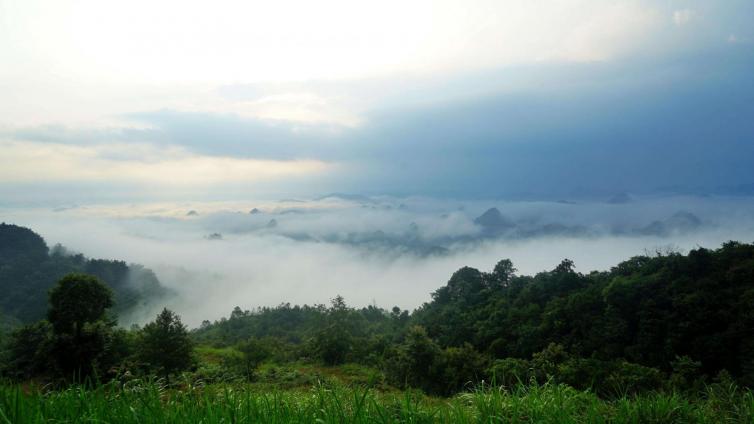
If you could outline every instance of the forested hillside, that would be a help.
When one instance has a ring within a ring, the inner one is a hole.
[[[432,302],[423,306],[413,317],[441,346],[457,346],[466,343],[497,358],[510,357],[526,358],[554,343],[561,344],[567,352],[577,356],[601,359],[622,358],[632,362],[669,371],[674,358],[685,355],[701,363],[701,371],[713,375],[723,369],[754,383],[754,245],[729,242],[717,250],[697,249],[684,256],[679,254],[651,257],[635,257],[619,264],[607,272],[595,272],[585,275],[574,272],[572,263],[566,259],[552,271],[538,274],[534,277],[514,276],[512,264],[502,260],[490,274],[470,268],[461,269],[452,276],[447,285],[434,293]]]
[[[554,269],[534,276],[519,276],[510,260],[501,260],[489,273],[466,267],[453,274],[447,284],[433,293],[432,300],[410,314],[395,307],[391,312],[373,306],[353,310],[337,297],[330,307],[283,305],[251,311],[234,310],[229,318],[205,324],[192,335],[199,343],[231,347],[250,339],[263,341],[282,360],[309,358],[332,364],[352,362],[381,366],[396,385],[409,384],[440,393],[455,392],[468,382],[515,374],[519,377],[544,379],[554,375],[576,386],[586,387],[595,384],[632,384],[639,388],[656,388],[672,377],[679,384],[709,381],[724,373],[747,385],[754,384],[754,245],[730,242],[715,250],[699,248],[686,255],[675,253],[634,257],[604,272],[577,273],[571,261],[565,260]]]
[[[66,274],[77,272],[96,276],[113,290],[115,297],[114,312],[122,314],[147,304],[162,303],[166,291],[152,271],[141,266],[116,260],[89,259],[80,254],[71,254],[62,245],[57,245],[50,249],[44,239],[30,229],[10,224],[0,223],[0,288],[3,294],[0,299],[0,322],[29,322],[43,318],[46,314],[48,302],[47,294],[49,289]]]
[[[25,325],[4,337],[0,368],[7,377],[19,379],[37,378],[67,381],[73,376],[95,375],[104,379],[157,374],[167,379],[184,371],[206,382],[248,381],[275,384],[310,384],[321,376],[306,376],[310,367],[356,366],[360,381],[379,381],[384,387],[417,388],[434,395],[450,395],[489,380],[509,387],[523,381],[541,384],[553,381],[606,396],[661,390],[694,390],[712,382],[733,382],[750,387],[754,384],[754,245],[730,242],[715,250],[697,248],[686,255],[671,253],[634,257],[606,271],[579,274],[567,258],[552,270],[530,276],[518,275],[511,260],[502,259],[488,272],[466,267],[455,272],[446,284],[432,294],[432,300],[411,313],[396,307],[388,310],[375,306],[352,308],[338,295],[329,305],[264,307],[249,311],[236,307],[229,316],[188,331],[177,315],[167,309],[144,328],[118,329],[107,311],[132,308],[143,301],[157,302],[164,292],[152,272],[116,261],[90,260],[55,247],[50,254],[43,240],[28,229],[2,224],[0,280],[7,295],[1,299],[5,312],[22,320],[47,319]]]

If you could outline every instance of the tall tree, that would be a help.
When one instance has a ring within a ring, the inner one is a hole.
[[[142,331],[139,346],[139,357],[145,365],[168,380],[170,375],[190,368],[193,364],[192,351],[193,347],[186,327],[181,321],[179,316],[165,307],[154,321],[146,324]]]
[[[106,310],[114,305],[112,291],[97,278],[87,274],[74,273],[64,276],[51,291],[49,296],[50,306],[48,310],[48,319],[56,333],[77,334],[81,333],[85,324],[104,319]]]
[[[238,344],[237,349],[241,352],[242,356],[243,369],[248,379],[251,380],[254,378],[254,373],[260,364],[271,356],[271,353],[268,347],[261,341],[250,337],[249,339]]]
[[[53,331],[53,353],[59,369],[66,378],[83,379],[93,374],[102,360],[115,322],[107,317],[106,312],[114,304],[111,290],[95,277],[84,274],[69,274],[60,280],[49,293],[50,307],[47,315]]]
[[[353,332],[350,327],[354,323],[351,321],[352,311],[346,304],[343,297],[339,295],[331,300],[331,306],[327,311],[325,325],[316,335],[314,339],[314,349],[325,364],[330,365],[336,365],[345,362],[353,347]]]

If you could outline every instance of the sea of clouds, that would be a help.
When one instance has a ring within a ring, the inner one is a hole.
[[[606,201],[556,202],[532,201],[467,200],[334,194],[318,198],[258,201],[83,205],[69,205],[53,208],[0,208],[0,220],[32,228],[52,246],[58,243],[92,258],[117,259],[145,265],[156,272],[161,282],[175,293],[165,304],[178,312],[190,326],[227,316],[235,305],[245,309],[282,304],[326,303],[340,293],[353,306],[373,304],[387,308],[395,306],[411,310],[430,300],[431,293],[444,284],[455,270],[466,265],[489,271],[499,259],[510,258],[521,275],[553,269],[564,257],[574,260],[578,271],[606,270],[630,256],[673,250],[683,252],[699,247],[715,248],[727,240],[754,241],[754,199],[747,197],[702,197],[684,196],[638,197],[622,194]],[[127,320],[140,323],[152,318],[156,310],[142,310]]]

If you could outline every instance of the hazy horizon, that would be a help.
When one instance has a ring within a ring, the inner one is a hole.
[[[324,303],[339,293],[352,305],[418,307],[462,265],[489,269],[506,257],[525,275],[551,269],[568,256],[580,271],[603,270],[631,256],[663,249],[713,248],[728,240],[754,241],[754,25],[754,3],[743,0],[716,2],[696,0],[453,1],[380,2],[365,4],[346,1],[220,2],[0,1],[0,221],[27,226],[48,240],[89,256],[140,263],[154,269],[163,283],[177,291],[171,305],[192,324],[226,315],[234,305],[249,308],[282,303]]]
[[[490,271],[500,259],[511,258],[519,274],[530,275],[554,269],[564,258],[572,259],[578,272],[604,271],[633,256],[672,251],[686,252],[697,247],[716,248],[728,240],[754,241],[754,199],[747,197],[706,197],[690,196],[631,198],[622,203],[598,202],[542,202],[479,200],[475,201],[426,198],[344,196],[319,199],[221,202],[191,202],[77,206],[66,208],[0,208],[2,220],[29,227],[44,237],[50,247],[58,243],[90,258],[123,260],[153,268],[161,282],[175,293],[164,302],[183,316],[188,325],[196,326],[205,319],[214,320],[228,315],[234,306],[250,309],[281,304],[325,304],[339,294],[352,306],[375,305],[413,310],[430,299],[430,293],[445,284],[453,272],[466,265]],[[492,207],[500,211],[499,227],[482,225],[474,220]],[[124,323],[149,321],[156,311],[150,308],[122,318]]]

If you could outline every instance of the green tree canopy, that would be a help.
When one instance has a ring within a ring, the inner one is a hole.
[[[258,339],[250,338],[238,344],[237,349],[241,352],[243,359],[243,367],[248,379],[252,379],[255,371],[261,363],[270,357],[271,353],[269,347]]]
[[[78,380],[84,379],[97,371],[102,361],[107,362],[105,356],[112,334],[112,328],[116,322],[106,316],[107,310],[114,305],[112,291],[94,276],[83,274],[73,273],[62,278],[50,292],[49,296],[50,306],[48,313],[48,318],[53,330],[53,357],[63,377]]]
[[[86,274],[72,273],[61,279],[51,291],[49,296],[50,306],[48,313],[48,318],[56,333],[71,333],[80,334],[86,323],[92,323],[104,319],[106,310],[114,305],[112,291],[95,277]]]
[[[185,370],[191,367],[193,363],[192,352],[192,344],[186,327],[181,321],[179,316],[165,307],[154,321],[144,325],[139,343],[139,357],[145,365],[164,377],[169,378],[170,374]]]

